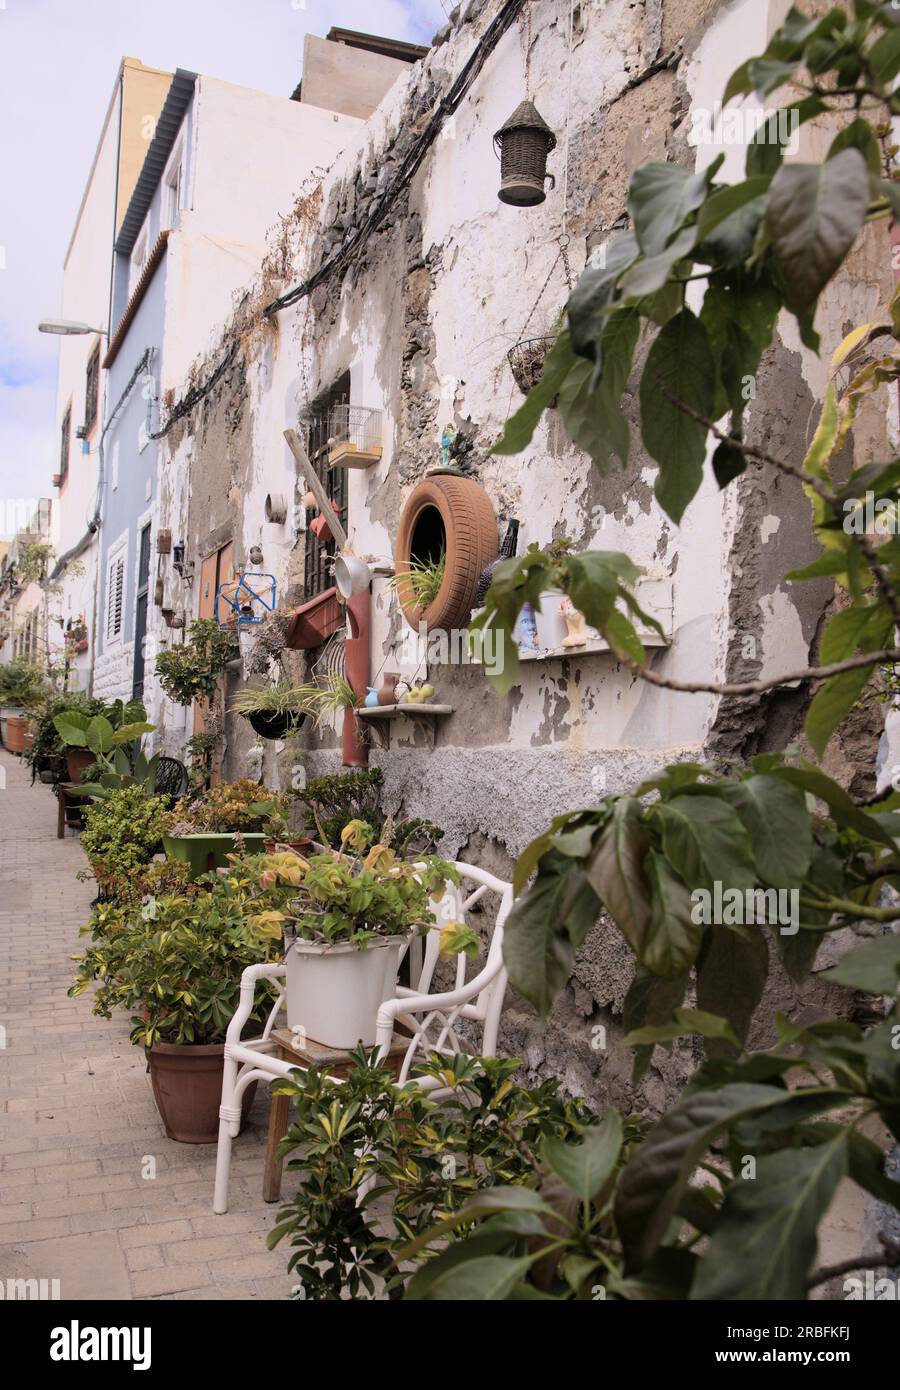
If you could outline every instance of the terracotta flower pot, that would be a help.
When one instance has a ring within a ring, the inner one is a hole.
[[[149,1066],[154,1097],[168,1137],[179,1142],[192,1143],[213,1143],[217,1141],[224,1058],[224,1044],[180,1045],[159,1043],[149,1050]],[[257,1087],[254,1081],[244,1093],[242,1105],[242,1125],[246,1119]]]
[[[83,772],[97,760],[95,755],[90,749],[69,746],[66,750],[66,761],[68,774],[70,782],[77,784],[81,783]]]
[[[26,718],[21,716],[9,716],[5,722],[5,745],[8,751],[14,754],[21,755],[24,751],[26,744],[26,737],[28,730],[28,722]]]

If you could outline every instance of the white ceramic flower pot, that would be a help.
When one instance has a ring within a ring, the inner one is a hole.
[[[540,609],[535,612],[539,648],[543,650],[553,650],[561,645],[566,635],[567,627],[561,608],[565,595],[560,591],[543,591],[540,596]]]
[[[330,946],[295,940],[285,959],[288,1027],[305,1029],[306,1038],[334,1048],[352,1049],[359,1041],[371,1047],[376,1041],[376,1015],[380,1004],[395,995],[401,954],[406,942],[405,936],[373,941],[364,951],[346,943]]]

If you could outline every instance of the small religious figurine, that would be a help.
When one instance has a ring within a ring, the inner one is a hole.
[[[440,441],[441,458],[442,466],[447,467],[450,461],[452,447],[457,437],[457,433],[456,429],[452,423],[448,423],[443,429]]]

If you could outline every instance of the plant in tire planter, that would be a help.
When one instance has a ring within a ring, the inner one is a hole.
[[[396,586],[403,614],[412,627],[449,629],[466,627],[477,595],[480,575],[498,555],[499,541],[496,513],[485,490],[474,480],[454,472],[436,470],[413,488],[402,509],[395,549]],[[428,603],[417,600],[417,585]],[[435,593],[434,582],[439,573],[440,582]]]
[[[288,1025],[304,1029],[307,1037],[327,1046],[344,1048],[375,1043],[377,1006],[394,993],[401,954],[413,933],[424,933],[436,922],[429,901],[442,895],[447,881],[459,882],[455,867],[431,855],[413,863],[400,859],[385,844],[375,844],[363,854],[374,835],[370,826],[358,821],[346,826],[341,837],[344,850],[319,853],[306,857],[288,852],[267,857],[260,880],[264,886],[291,885],[296,891],[281,912],[267,913],[257,926],[280,922],[284,928]]]
[[[258,912],[267,901],[278,905],[283,895],[252,882],[248,875],[218,876],[188,892],[151,898],[140,905],[100,907],[88,928],[93,943],[78,961],[75,981],[68,994],[81,995],[95,980],[101,982],[93,998],[93,1013],[108,1019],[119,1006],[133,1012],[131,1040],[147,1049],[153,1092],[168,1136],[185,1143],[213,1143],[217,1136],[226,1028],[238,1005],[242,971],[268,958],[272,941],[248,925],[247,908],[252,887]],[[268,982],[261,982],[251,1023],[257,1029],[275,997]]]

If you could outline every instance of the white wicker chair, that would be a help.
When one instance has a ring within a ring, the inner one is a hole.
[[[440,921],[423,939],[414,937],[410,957],[412,987],[398,987],[397,995],[381,1004],[377,1017],[377,1046],[382,1057],[391,1049],[395,1024],[399,1019],[411,1035],[396,1084],[407,1082],[415,1057],[433,1050],[451,1053],[465,1051],[455,1024],[462,1018],[482,1028],[480,1055],[494,1056],[507,979],[502,957],[503,925],[513,903],[512,885],[475,866],[457,862],[462,885],[447,915],[460,919],[489,892],[500,897],[485,964],[471,980],[466,980],[468,961],[463,953],[457,957],[454,989],[430,993],[439,954]],[[285,967],[280,964],[253,965],[243,972],[239,1006],[227,1029],[213,1208],[217,1214],[226,1213],[232,1142],[239,1132],[244,1091],[255,1080],[269,1081],[297,1069],[296,1064],[275,1058],[271,1034],[285,997]],[[279,994],[259,1038],[241,1042],[241,1033],[252,1011],[257,983],[265,978],[278,982]],[[418,1083],[441,1094],[432,1078],[424,1078]]]

